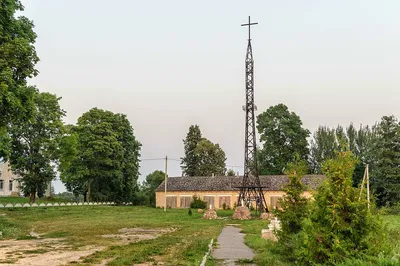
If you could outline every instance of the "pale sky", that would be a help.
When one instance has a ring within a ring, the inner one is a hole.
[[[33,20],[38,37],[36,47],[41,60],[37,67],[40,72],[39,76],[30,82],[42,90],[62,96],[61,105],[67,111],[66,122],[74,124],[79,116],[93,107],[127,114],[137,138],[142,144],[142,158],[158,158],[166,156],[178,159],[183,156],[183,140],[191,124],[198,124],[206,138],[221,145],[227,155],[227,165],[242,166],[244,150],[244,59],[247,42],[247,29],[239,26],[250,16],[258,25],[252,28],[253,50],[255,61],[255,95],[259,113],[276,104],[283,103],[300,116],[306,128],[313,132],[320,125],[372,124],[384,115],[400,115],[400,74],[400,0],[347,0],[325,1],[315,0],[205,1],[67,0],[21,0],[26,7],[24,15]],[[164,161],[142,161],[141,166],[141,180],[150,172],[164,168]],[[171,160],[168,173],[171,177],[181,175],[179,162]],[[62,184],[56,181],[56,193],[63,190]],[[239,166],[235,171],[243,172]]]

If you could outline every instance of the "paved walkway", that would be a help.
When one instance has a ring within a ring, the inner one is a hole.
[[[217,248],[212,251],[212,258],[223,260],[222,265],[232,266],[236,265],[235,262],[240,259],[253,259],[254,255],[253,251],[249,247],[244,244],[244,240],[245,234],[240,233],[241,229],[231,226],[226,226],[222,231],[217,240]]]

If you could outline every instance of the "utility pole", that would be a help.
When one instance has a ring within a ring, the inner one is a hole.
[[[370,208],[370,194],[369,179],[369,166],[367,163],[366,168],[367,184],[367,197],[368,207],[368,211]]]
[[[164,212],[166,212],[167,206],[166,207],[167,203],[167,179],[168,163],[168,158],[166,155],[165,160],[165,182],[164,180],[165,188],[165,197]]]
[[[364,173],[362,182],[360,190],[360,193],[359,200],[361,199],[362,193],[364,186],[364,185],[366,181],[367,187],[367,197],[368,211],[370,208],[370,194],[369,177],[369,164],[366,164],[365,172]]]

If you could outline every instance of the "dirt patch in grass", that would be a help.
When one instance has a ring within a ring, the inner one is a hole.
[[[76,261],[83,257],[87,256],[101,249],[100,247],[88,246],[77,250],[64,243],[64,239],[60,238],[55,238],[51,239],[20,240],[5,240],[1,242],[4,246],[0,250],[0,258],[2,258],[0,262],[2,266],[28,266],[51,265],[65,264],[72,261]]]
[[[102,237],[106,238],[110,238],[118,240],[122,244],[127,244],[145,240],[148,240],[155,239],[160,236],[164,234],[167,234],[176,231],[176,228],[167,228],[169,229],[161,228],[153,228],[149,229],[141,228],[137,227],[139,228],[123,228],[119,230],[119,234],[110,234],[102,235]]]

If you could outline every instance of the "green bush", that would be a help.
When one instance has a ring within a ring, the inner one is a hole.
[[[400,203],[396,203],[395,205],[391,206],[387,205],[387,206],[381,208],[380,210],[381,214],[396,215],[400,215]]]
[[[306,161],[296,161],[298,162],[288,164],[285,174],[287,174],[289,179],[289,184],[282,190],[286,193],[280,202],[281,209],[275,209],[275,215],[280,220],[281,230],[277,231],[278,243],[282,255],[283,255],[290,261],[295,261],[297,257],[293,257],[293,252],[292,252],[296,245],[298,237],[297,235],[302,229],[302,221],[308,216],[307,209],[308,199],[302,196],[302,194],[305,190],[305,186],[301,183],[301,179],[307,172],[308,169]]]
[[[387,232],[378,216],[373,214],[368,209],[366,199],[359,200],[359,190],[352,186],[352,177],[356,160],[351,152],[341,152],[336,159],[327,160],[323,165],[322,169],[327,178],[326,182],[318,188],[318,192],[315,196],[315,200],[310,206],[309,216],[302,222],[302,230],[297,241],[298,247],[294,249],[294,255],[299,258],[299,263],[305,265],[323,264],[328,265],[336,265],[345,261],[345,260],[362,259],[380,254],[388,254],[390,250],[387,240]]]
[[[190,205],[190,208],[197,209],[205,209],[207,206],[206,202],[202,200],[198,197],[197,196],[193,196],[193,199]]]

